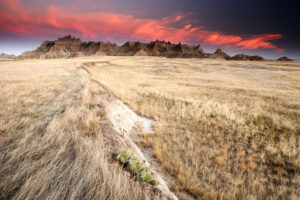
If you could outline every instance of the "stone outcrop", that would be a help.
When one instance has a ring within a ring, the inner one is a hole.
[[[266,60],[262,57],[257,55],[253,56],[251,56],[243,54],[238,54],[230,58],[230,60],[243,60],[247,61],[245,60],[252,61],[264,61]]]
[[[231,57],[220,49],[217,49],[216,52],[208,56],[209,58],[216,59],[224,59],[228,60],[232,58]]]
[[[289,58],[284,56],[285,57],[281,57],[276,61],[293,61],[293,60]]]

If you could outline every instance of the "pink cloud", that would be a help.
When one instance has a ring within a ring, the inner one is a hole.
[[[212,44],[221,45],[228,44],[232,44],[242,41],[242,38],[240,36],[228,35],[223,35],[219,33],[214,33],[212,34],[208,34],[207,38],[203,40],[205,41],[203,42],[206,42]]]
[[[276,49],[277,48],[274,44],[269,41],[274,40],[282,39],[284,37],[280,34],[264,34],[262,35],[256,35],[249,37],[251,38],[245,39],[237,43],[236,46],[240,47],[243,49],[256,49],[260,47],[265,48],[272,48]]]

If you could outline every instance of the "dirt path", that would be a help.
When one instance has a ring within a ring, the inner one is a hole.
[[[111,122],[114,130],[121,136],[122,136],[129,145],[128,146],[141,161],[145,161],[145,166],[150,167],[159,183],[157,187],[164,195],[171,199],[176,200],[178,199],[174,193],[168,188],[166,180],[158,172],[155,166],[150,164],[151,157],[150,159],[151,154],[144,154],[140,148],[136,144],[133,138],[137,135],[143,132],[153,133],[153,126],[155,122],[153,120],[140,116],[133,111],[130,107],[125,104],[120,100],[107,88],[98,81],[93,78],[93,76],[88,69],[87,64],[83,64],[82,67],[90,76],[91,79],[99,83],[103,88],[106,92],[106,94],[102,94],[98,101],[104,105],[107,119]]]

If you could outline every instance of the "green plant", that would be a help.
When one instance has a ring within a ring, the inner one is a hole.
[[[38,113],[36,112],[31,112],[30,115],[33,116],[37,116]]]
[[[89,110],[93,110],[96,106],[96,104],[86,104],[86,106]]]
[[[136,181],[141,182],[145,182],[155,186],[159,184],[159,182],[155,179],[150,167],[147,167],[143,166],[143,165],[133,153],[130,149],[129,149],[125,151],[121,151],[117,157],[117,158],[119,161],[123,166],[125,168],[132,174],[135,180]]]

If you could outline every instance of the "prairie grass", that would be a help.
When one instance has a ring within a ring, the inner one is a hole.
[[[94,79],[98,80],[135,111],[144,116],[154,119],[156,123],[154,134],[143,133],[141,146],[145,148],[151,148],[153,156],[158,160],[163,169],[173,177],[171,187],[180,199],[300,199],[300,193],[300,68],[300,64],[296,62],[291,66],[276,62],[249,62],[190,59],[172,59],[149,57],[105,57],[110,64],[100,67],[92,63],[87,65],[89,71]]]
[[[0,63],[0,199],[93,199],[161,199],[161,194],[152,187],[135,182],[126,172],[122,171],[112,156],[112,149],[126,149],[127,147],[115,143],[112,139],[113,135],[107,124],[104,112],[95,100],[94,96],[102,90],[97,84],[91,81],[87,75],[79,68],[80,63],[88,61],[85,59],[74,59],[70,60],[31,60]]]

